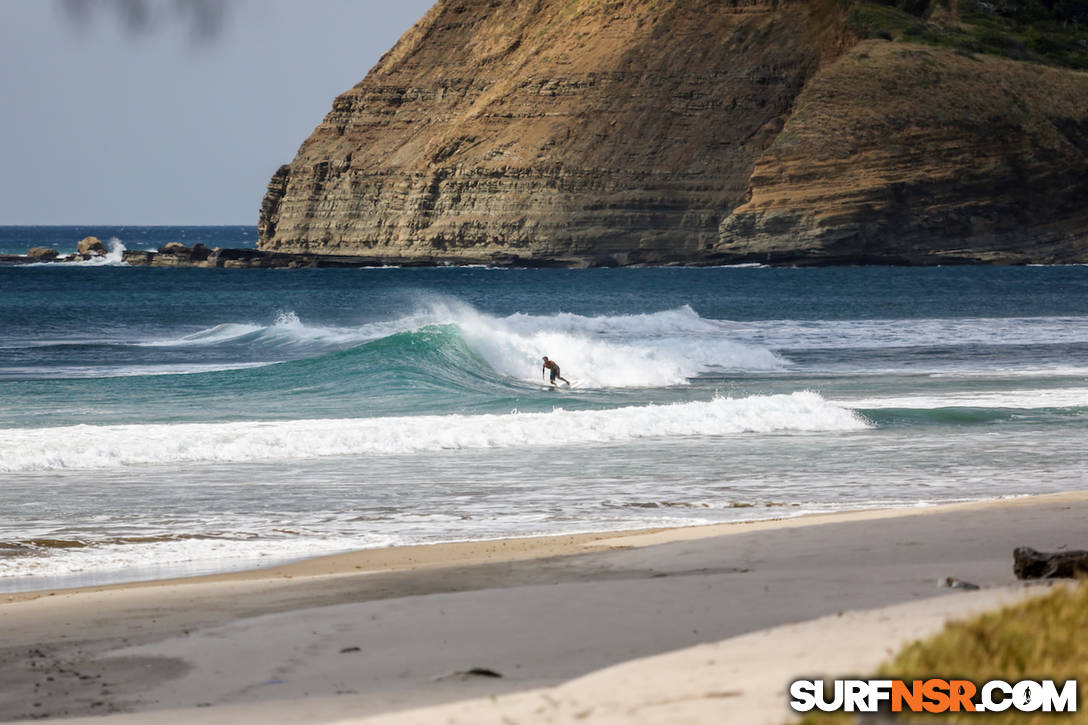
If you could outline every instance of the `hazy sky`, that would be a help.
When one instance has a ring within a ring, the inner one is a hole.
[[[0,0],[0,149],[0,224],[255,224],[265,187],[276,167],[291,160],[298,147],[329,110],[334,97],[362,79],[379,58],[433,4],[433,0]]]

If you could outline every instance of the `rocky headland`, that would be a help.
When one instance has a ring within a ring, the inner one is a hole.
[[[1088,20],[998,3],[914,0],[880,3],[851,0],[440,0],[357,85],[341,95],[293,160],[274,174],[261,208],[258,247],[263,253],[355,257],[387,263],[468,263],[587,266],[620,264],[1056,263],[1088,261],[1088,72]]]
[[[240,269],[347,268],[401,266],[406,267],[454,265],[460,260],[440,255],[418,255],[402,257],[353,254],[329,254],[273,252],[250,248],[208,248],[203,242],[187,246],[179,242],[170,242],[154,250],[120,250],[113,260],[107,259],[111,252],[97,237],[85,237],[78,243],[76,252],[64,254],[53,248],[33,247],[25,254],[0,254],[0,265],[18,265],[54,263],[114,262],[129,266],[152,267],[184,267]],[[509,255],[491,260],[494,264],[504,266],[550,267],[570,266],[560,262],[540,258],[532,259]]]

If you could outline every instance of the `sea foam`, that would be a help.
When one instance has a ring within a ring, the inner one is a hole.
[[[61,266],[83,267],[102,266],[129,266],[123,260],[123,253],[127,250],[124,244],[119,238],[113,237],[106,242],[109,249],[108,254],[91,257],[90,259],[70,262],[47,262],[25,265],[29,267],[48,266],[52,267]]]
[[[194,462],[234,462],[302,459],[330,456],[401,454],[460,449],[476,449],[626,442],[646,438],[735,435],[749,433],[850,431],[866,429],[870,424],[850,409],[826,401],[814,392],[788,394],[597,410],[569,411],[557,409],[547,413],[464,415],[216,423],[95,426],[84,425],[53,428],[0,430],[0,471],[9,472],[97,468]]]
[[[586,317],[568,314],[548,316],[515,315],[499,318],[462,311],[453,318],[467,341],[496,371],[513,378],[537,381],[542,356],[546,355],[560,364],[564,375],[582,387],[605,388],[659,387],[683,385],[696,376],[713,371],[773,371],[785,367],[787,362],[764,346],[735,342],[728,324],[703,319],[687,306],[679,309],[644,315]]]
[[[1004,409],[1018,409],[1022,410],[1088,407],[1088,388],[1054,388],[1050,389],[1028,389],[997,391],[980,391],[871,398],[852,400],[844,404],[857,409],[871,410],[886,409],[932,409],[955,408]]]
[[[583,388],[665,387],[685,384],[692,378],[711,371],[772,371],[786,368],[788,362],[763,345],[735,341],[736,323],[704,319],[687,305],[676,309],[637,315],[585,316],[568,313],[533,315],[519,313],[503,317],[484,313],[456,299],[436,298],[422,302],[415,311],[403,317],[351,326],[319,325],[301,320],[293,311],[281,312],[270,326],[240,322],[221,324],[177,339],[149,341],[142,344],[160,347],[181,347],[242,344],[279,351],[293,348],[303,357],[364,344],[400,333],[416,332],[433,325],[453,325],[476,355],[501,376],[527,382],[540,382],[542,356],[546,355],[561,364],[564,376]]]

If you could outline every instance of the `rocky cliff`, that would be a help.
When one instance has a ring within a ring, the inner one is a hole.
[[[716,250],[774,260],[931,263],[966,261],[1010,263],[1088,261],[1088,74],[982,56],[970,57],[911,44],[866,40],[813,79],[801,94],[783,131],[754,167],[747,201],[724,218]]]
[[[897,40],[862,40],[839,0],[440,0],[358,85],[336,99],[331,112],[271,181],[260,214],[260,249],[272,252],[364,255],[375,258],[530,264],[594,264],[772,262],[1074,261],[1088,258],[1088,74]]]

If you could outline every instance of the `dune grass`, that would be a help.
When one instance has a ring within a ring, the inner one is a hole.
[[[910,723],[983,723],[990,725],[1088,725],[1088,582],[1081,582],[1079,586],[1058,586],[1046,595],[962,622],[950,622],[941,633],[908,646],[877,672],[876,678],[912,680],[933,677],[965,679],[978,683],[995,679],[1007,681],[1054,679],[1060,685],[1071,678],[1078,681],[1078,712],[1070,714],[1044,713],[1022,713],[1011,710],[1001,713],[949,713],[928,716],[910,715],[900,719]],[[843,725],[855,722],[854,716],[810,714],[801,721],[805,725]]]

